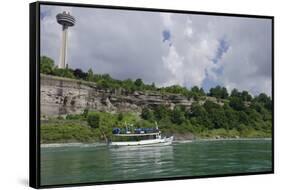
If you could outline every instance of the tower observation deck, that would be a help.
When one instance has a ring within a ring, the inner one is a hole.
[[[62,43],[60,51],[60,60],[58,66],[60,68],[64,68],[66,67],[67,51],[67,43],[68,27],[71,27],[75,25],[75,18],[68,12],[65,11],[62,13],[57,14],[56,18],[58,23],[61,25],[62,25]]]

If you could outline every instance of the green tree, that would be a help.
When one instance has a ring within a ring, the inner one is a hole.
[[[235,87],[231,92],[231,97],[240,97],[241,95],[241,94]]]
[[[241,123],[241,125],[240,123],[237,127],[238,131],[242,132],[243,131],[247,130],[248,128],[246,125]]]
[[[88,117],[89,109],[87,108],[85,108],[82,114],[83,117],[86,118]]]
[[[199,92],[201,96],[205,96],[206,95],[203,88],[201,87],[199,91]]]
[[[216,88],[210,88],[209,96],[216,97],[216,98],[220,98],[221,94],[221,87],[219,86],[214,87]]]
[[[193,102],[191,106],[191,110],[190,115],[193,117],[200,117],[205,114],[206,114],[206,110],[203,108],[205,107],[203,107],[196,102]]]
[[[185,114],[183,110],[179,107],[175,107],[173,111],[172,112],[171,117],[171,121],[176,124],[180,125],[181,124],[185,121]]]
[[[259,94],[257,97],[255,97],[254,101],[257,102],[262,103],[265,108],[271,111],[272,109],[272,102],[271,98],[264,93]]]
[[[53,73],[54,61],[50,58],[46,56],[42,56],[40,59],[40,72],[46,74],[51,74]]]
[[[94,81],[94,77],[93,70],[90,68],[88,71],[87,76],[87,80],[90,81]]]
[[[251,101],[252,100],[252,96],[246,91],[242,91],[241,96],[242,100],[245,101]]]
[[[198,125],[203,126],[207,128],[212,128],[212,124],[210,120],[208,112],[206,111],[204,107],[200,105],[196,102],[194,102],[191,107],[190,114],[189,113],[192,122],[194,125]]]
[[[247,108],[246,112],[249,118],[249,120],[251,120],[253,122],[261,122],[262,120],[263,119],[261,114],[256,111],[256,110],[251,107]]]
[[[225,99],[228,98],[228,93],[226,88],[224,87],[222,87],[218,85],[219,86],[214,87],[216,88],[211,88],[210,91],[209,95],[213,97]]]
[[[144,85],[142,79],[136,79],[135,84],[137,87],[142,87]]]
[[[231,98],[229,104],[232,108],[238,111],[241,111],[245,109],[245,107],[244,103],[241,99],[241,98],[234,96],[232,97]]]
[[[265,106],[265,108],[271,111],[272,111],[272,100],[271,100],[267,102],[266,102],[264,106]]]
[[[227,99],[229,95],[226,88],[224,86],[221,90],[221,98],[223,99]]]
[[[122,121],[124,118],[124,114],[121,112],[120,112],[117,117],[118,121]]]
[[[268,97],[265,93],[261,93],[254,99],[258,102],[262,103],[266,103],[270,101],[271,101],[270,97]]]
[[[192,98],[197,101],[198,100],[200,96],[204,96],[205,94],[205,93],[203,89],[204,88],[200,88],[200,90],[198,86],[194,86],[193,88],[192,86],[190,93],[189,93]]]
[[[249,123],[249,119],[247,114],[243,111],[239,111],[238,113],[239,117],[239,123],[244,123],[242,124],[248,125]]]
[[[180,85],[171,85],[173,86],[165,87],[161,88],[161,92],[166,92],[170,93],[181,94],[185,96],[186,96],[190,95],[189,90],[188,92],[187,88],[179,86]]]
[[[74,74],[73,74],[72,70],[68,69],[63,69],[55,67],[54,67],[53,71],[53,75],[62,77],[71,78],[75,78]]]
[[[76,78],[79,79],[86,80],[87,78],[87,73],[83,72],[83,70],[79,69],[75,69],[73,73]]]
[[[101,76],[104,80],[108,80],[108,81],[112,80],[111,76],[108,74],[102,74]]]
[[[133,92],[135,90],[135,86],[133,81],[131,79],[127,79],[122,82],[122,87],[130,92]]]
[[[154,82],[152,82],[152,84],[150,86],[150,90],[157,90],[157,89]]]
[[[220,107],[220,105],[216,103],[212,102],[214,101],[206,100],[208,101],[205,101],[204,105],[203,105],[207,112],[210,112],[214,109],[219,109]]]
[[[146,107],[142,109],[141,117],[146,120],[154,121],[152,120],[154,120],[154,116],[153,111]]]
[[[226,116],[227,121],[229,129],[231,129],[236,128],[239,123],[239,117],[237,111],[236,111],[230,107],[226,102],[223,107],[225,116]]]
[[[92,114],[88,114],[88,116],[87,121],[89,126],[93,128],[99,128],[100,126],[100,116],[98,114],[90,113]]]
[[[159,121],[159,120],[166,119],[169,117],[169,112],[168,108],[167,108],[163,105],[158,105],[160,106],[156,106],[154,109],[154,113],[155,119]]]
[[[258,102],[253,102],[250,107],[252,109],[256,110],[258,113],[263,114],[265,112],[264,108],[262,104]]]
[[[191,88],[191,92],[198,93],[200,93],[200,90],[198,86],[194,86]]]
[[[99,87],[104,88],[109,88],[110,86],[110,84],[108,80],[105,80],[103,79],[97,82],[97,83]]]
[[[220,108],[220,109],[213,110],[210,114],[209,116],[213,124],[213,128],[219,129],[217,128],[223,128],[227,129],[229,128],[227,119],[223,110],[223,109]]]

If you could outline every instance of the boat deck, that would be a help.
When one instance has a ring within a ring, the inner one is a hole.
[[[147,136],[160,134],[157,132],[154,133],[126,133],[118,134],[114,134],[114,136]]]

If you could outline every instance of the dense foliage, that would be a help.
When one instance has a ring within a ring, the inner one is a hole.
[[[250,106],[236,97],[230,100],[229,103],[225,103],[221,105],[207,99],[204,104],[200,105],[198,102],[194,102],[189,110],[181,107],[176,107],[172,110],[163,106],[159,106],[154,108],[148,109],[149,108],[143,109],[141,116],[143,119],[148,121],[157,120],[161,126],[166,126],[167,130],[170,126],[176,125],[189,130],[187,131],[194,133],[198,133],[210,130],[220,129],[224,129],[226,131],[236,131],[236,136],[250,136],[253,132],[255,135],[252,136],[271,136],[272,120],[272,110],[265,107],[267,100],[259,101],[261,95],[257,97],[253,101]],[[259,135],[255,133],[258,131]]]
[[[58,76],[94,82],[100,87],[114,89],[120,88],[125,89],[130,92],[147,90],[152,91],[157,91],[160,93],[179,94],[195,100],[190,108],[175,106],[173,110],[163,105],[151,107],[144,107],[140,115],[133,113],[116,113],[116,114],[101,112],[92,112],[86,109],[83,113],[76,115],[67,115],[65,119],[51,119],[46,123],[42,124],[41,137],[42,135],[42,142],[55,142],[67,140],[72,141],[87,141],[105,140],[112,137],[111,130],[115,127],[125,127],[125,123],[130,123],[137,127],[154,127],[156,120],[162,132],[168,134],[183,134],[190,133],[198,137],[208,138],[217,136],[224,137],[271,137],[272,127],[272,101],[270,97],[263,93],[253,97],[246,91],[239,92],[236,88],[229,93],[225,87],[218,86],[211,88],[207,94],[203,89],[195,86],[190,89],[176,85],[167,87],[157,88],[154,83],[150,84],[146,84],[140,79],[133,80],[129,79],[123,81],[114,79],[109,74],[95,74],[91,68],[86,72],[80,69],[70,69],[72,68],[60,69],[54,66],[53,60],[44,56],[41,59],[40,71],[45,74]]]
[[[90,127],[95,128],[99,128],[100,124],[100,116],[96,114],[89,114],[87,117],[87,121]]]

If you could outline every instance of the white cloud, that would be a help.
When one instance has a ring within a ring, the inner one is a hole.
[[[170,79],[169,81],[165,82],[163,86],[168,86],[176,84],[180,84],[183,85],[185,81],[184,75],[185,77],[184,70],[184,64],[183,66],[184,57],[180,56],[175,49],[176,48],[172,45],[170,48],[168,55],[164,57],[162,57],[164,66],[169,70],[171,74]]]
[[[211,60],[216,50],[218,45],[217,40],[213,38],[208,34],[209,30],[202,31],[198,28],[194,24],[191,17],[187,15],[170,15],[170,19],[173,24],[169,29],[172,34],[171,44],[173,44],[169,51],[169,55],[163,55],[164,65],[170,65],[168,67],[172,74],[167,78],[168,80],[166,84],[177,84],[184,85],[190,87],[196,85],[201,86],[203,81],[205,77],[205,71],[215,67]]]
[[[173,25],[172,18],[171,20],[172,13],[162,13],[161,16],[163,19],[163,23],[166,28],[171,28]]]

